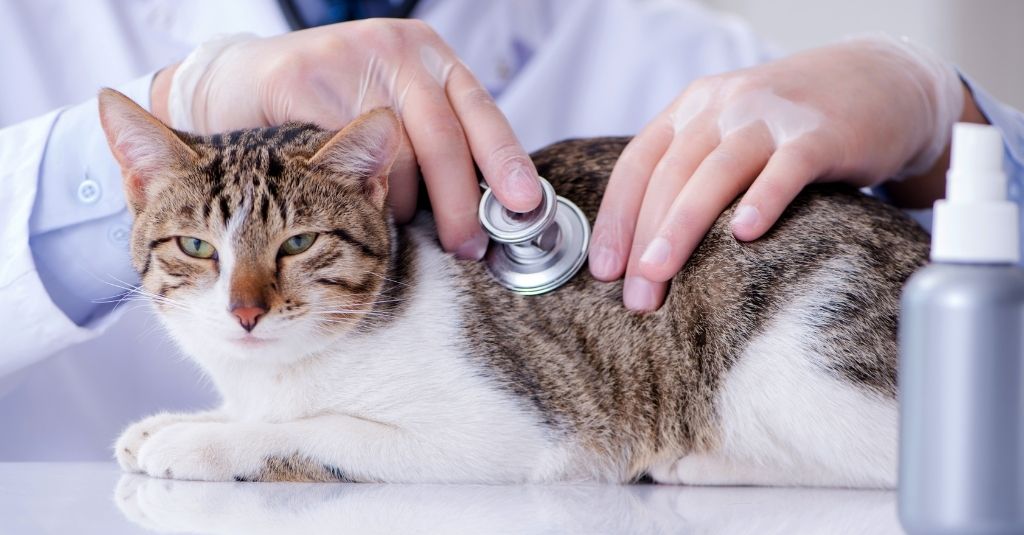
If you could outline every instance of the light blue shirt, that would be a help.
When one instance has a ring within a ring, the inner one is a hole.
[[[94,102],[63,110],[55,124],[47,146],[63,147],[59,152],[47,150],[44,155],[37,198],[30,223],[30,243],[40,276],[54,302],[79,326],[112,309],[115,303],[100,302],[123,293],[122,287],[139,282],[128,258],[131,217],[125,207],[118,170],[103,136]],[[1010,179],[1009,196],[1019,205],[1022,201],[1022,183],[1024,179],[1024,113],[999,102],[968,77],[962,76],[980,110],[1003,135],[1005,150],[1005,166]],[[148,109],[151,74],[120,87],[122,91]],[[1024,251],[1024,232],[1020,233]],[[101,165],[95,169],[89,165]]]
[[[1004,167],[1009,179],[1008,194],[1010,199],[1020,205],[1024,204],[1024,157],[1024,113],[1000,102],[994,98],[983,88],[969,78],[961,74],[961,78],[973,94],[974,100],[982,114],[986,117],[990,124],[999,130],[1004,140]],[[1024,251],[1024,228],[1020,234],[1021,244],[1021,251]],[[1024,256],[1019,264],[1024,265]]]
[[[477,24],[500,22],[489,32],[503,34],[491,47],[478,46],[483,29],[453,28],[440,32],[495,97],[528,151],[565,138],[635,133],[696,77],[747,66],[773,59],[778,51],[756,39],[740,21],[684,3],[669,5],[604,2],[598,7],[588,1],[562,2],[555,6],[540,2],[510,2],[485,7],[455,2],[424,2],[434,20],[444,19],[448,9],[462,19],[476,11]],[[53,303],[77,326],[86,326],[109,311],[123,287],[139,283],[127,253],[131,219],[124,203],[119,169],[110,155],[100,127],[94,100],[62,111],[48,140],[40,172],[38,192],[30,221],[30,243],[38,274]],[[119,88],[148,109],[151,74]],[[668,70],[663,50],[701,50]],[[615,38],[604,36],[595,29],[608,23]],[[635,72],[651,79],[643,84],[630,83]],[[630,35],[659,36],[647,39],[624,39]],[[492,20],[503,11],[505,21]],[[600,61],[579,61],[580,57],[596,58]]]
[[[62,110],[53,126],[42,161],[38,189],[29,224],[30,245],[39,276],[55,304],[76,324],[85,325],[91,319],[112,309],[116,303],[99,302],[124,293],[124,288],[137,283],[137,276],[130,263],[128,247],[132,221],[124,200],[119,168],[112,157],[100,125],[96,100],[91,101]],[[148,110],[152,73],[119,87],[122,92]]]

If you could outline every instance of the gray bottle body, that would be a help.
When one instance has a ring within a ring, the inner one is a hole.
[[[900,368],[899,372],[901,419],[899,505],[901,523],[910,534],[1024,534],[1024,270],[1008,265],[935,263],[912,275],[903,291],[900,325]]]

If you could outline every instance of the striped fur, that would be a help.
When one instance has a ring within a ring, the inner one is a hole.
[[[647,474],[670,483],[892,486],[895,475],[895,324],[899,286],[927,256],[927,235],[896,210],[842,186],[816,186],[802,193],[768,235],[754,243],[739,243],[730,235],[727,210],[672,284],[664,308],[637,316],[621,307],[621,284],[596,282],[584,271],[558,292],[526,298],[495,285],[479,263],[460,262],[440,250],[429,213],[406,228],[395,227],[382,200],[401,130],[390,112],[378,109],[336,134],[298,123],[201,137],[168,130],[119,94],[101,94],[101,113],[136,213],[132,253],[144,287],[176,341],[209,375],[223,395],[223,407],[198,415],[157,415],[133,425],[121,436],[115,450],[123,468],[160,477],[213,480],[450,481],[511,482],[571,480],[633,481]],[[611,168],[627,139],[609,138],[561,142],[533,155],[539,171],[593,220]],[[250,334],[228,310],[240,295],[268,308]],[[189,258],[176,244],[176,236],[194,236],[217,247],[216,259]],[[309,250],[292,256],[279,253],[285,239],[308,231],[318,235]]]

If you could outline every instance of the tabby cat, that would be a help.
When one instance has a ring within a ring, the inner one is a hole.
[[[126,97],[110,89],[100,93],[100,113],[110,146],[122,168],[128,204],[135,215],[131,247],[141,286],[179,347],[199,364],[221,393],[223,405],[201,413],[159,413],[130,426],[116,442],[116,457],[124,469],[163,478],[260,481],[465,482],[634,481],[646,476],[663,483],[892,487],[897,473],[896,320],[900,284],[927,259],[927,234],[897,210],[843,186],[813,186],[801,194],[765,238],[747,244],[732,238],[729,208],[671,284],[665,305],[654,313],[632,314],[621,306],[621,283],[596,282],[585,270],[556,292],[526,298],[497,285],[478,262],[458,261],[440,249],[430,215],[422,212],[411,226],[396,227],[386,206],[387,176],[399,148],[401,124],[389,109],[371,110],[337,133],[295,123],[201,137],[171,130]],[[540,173],[593,219],[611,168],[628,139],[602,138],[559,142],[532,155]]]

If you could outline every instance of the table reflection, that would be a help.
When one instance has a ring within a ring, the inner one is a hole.
[[[125,517],[138,526],[154,531],[214,534],[311,533],[517,533],[709,533],[738,534],[801,533],[862,534],[900,533],[896,520],[895,497],[892,492],[851,490],[682,487],[655,485],[530,485],[524,486],[243,483],[210,483],[154,479],[136,475],[121,476],[113,499]]]

